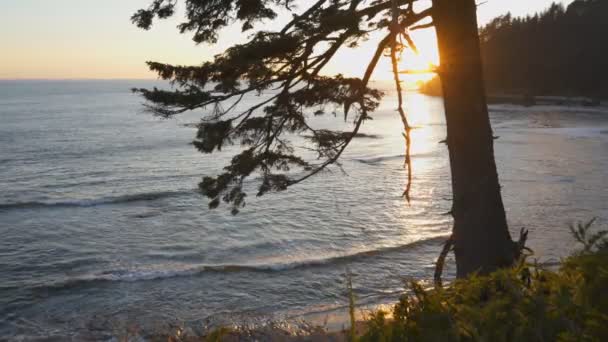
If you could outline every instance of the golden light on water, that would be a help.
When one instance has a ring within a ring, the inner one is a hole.
[[[407,101],[407,112],[409,123],[414,128],[411,132],[412,138],[411,152],[413,156],[417,155],[430,153],[437,144],[433,136],[431,127],[429,127],[431,120],[429,102],[427,98],[419,95],[411,95]]]

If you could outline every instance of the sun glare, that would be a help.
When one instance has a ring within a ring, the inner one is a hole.
[[[425,82],[434,77],[433,71],[439,63],[439,57],[435,33],[433,29],[418,30],[411,33],[412,38],[418,49],[418,55],[411,49],[406,49],[402,54],[400,63],[401,79],[404,83],[405,88],[416,89],[421,82]],[[350,77],[361,77],[364,72],[366,67],[374,54],[381,36],[371,34],[368,40],[355,48],[340,50],[336,55],[335,59],[328,64],[324,72],[331,75],[340,73]],[[382,58],[378,64],[373,75],[373,79],[379,81],[393,80],[393,76],[389,58]]]
[[[420,84],[428,81],[435,76],[434,71],[439,64],[439,58],[435,32],[428,29],[421,31],[412,32],[412,39],[417,46],[418,52],[408,49],[404,51],[401,60],[401,66],[402,78],[408,88],[417,88]]]
[[[437,65],[427,58],[420,52],[418,54],[410,50],[407,50],[402,57],[400,68],[401,70],[401,79],[407,88],[418,88],[422,84],[432,79],[435,75],[434,71]]]

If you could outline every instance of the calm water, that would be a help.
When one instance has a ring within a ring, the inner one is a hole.
[[[22,81],[0,81],[0,329],[0,339],[48,336],[103,339],[128,322],[149,330],[161,322],[181,322],[194,327],[216,322],[246,321],[252,317],[289,317],[341,309],[346,304],[344,275],[347,268],[352,271],[359,304],[388,303],[399,295],[405,277],[430,279],[442,241],[450,231],[450,181],[446,147],[438,142],[445,138],[442,100],[409,93],[408,107],[415,126],[413,153],[414,180],[411,206],[400,196],[405,180],[399,119],[394,110],[394,97],[389,96],[362,132],[375,136],[357,139],[342,159],[345,174],[335,168],[285,192],[249,200],[247,208],[234,218],[224,206],[209,212],[206,200],[194,191],[201,176],[218,172],[231,154],[204,156],[196,152],[190,144],[195,130],[186,124],[197,122],[197,112],[172,120],[158,120],[142,112],[141,99],[129,93],[129,88],[155,85],[146,81]],[[556,262],[575,247],[566,227],[570,222],[598,217],[600,226],[608,222],[608,110],[571,107],[522,107],[506,105],[490,108],[497,141],[497,160],[512,232],[526,226],[530,231],[530,245],[542,261]],[[330,115],[314,122],[320,127],[341,127],[343,121]]]

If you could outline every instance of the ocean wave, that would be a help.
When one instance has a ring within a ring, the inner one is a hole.
[[[354,138],[369,139],[381,139],[382,137],[383,136],[378,134],[360,133],[356,133],[354,137]],[[313,136],[311,135],[306,135],[302,137],[309,139],[313,138]],[[342,133],[347,134],[352,133],[347,131],[346,132],[342,132]]]
[[[131,194],[119,196],[104,197],[96,199],[66,200],[62,201],[38,201],[26,202],[4,203],[0,203],[0,210],[34,209],[45,208],[85,207],[90,207],[104,205],[126,203],[144,201],[152,201],[167,198],[177,197],[189,194],[193,194],[194,190],[190,190],[186,191],[171,191]]]
[[[402,154],[399,154],[401,155],[382,156],[378,157],[366,158],[356,158],[353,160],[366,164],[376,164],[388,161],[399,159],[404,159],[406,155]]]
[[[375,157],[365,158],[354,158],[355,161],[365,164],[373,165],[395,160],[404,160],[405,156],[404,154],[400,154],[396,155],[392,155]],[[427,153],[419,153],[410,155],[413,158],[422,158],[431,156],[434,152],[429,152]]]
[[[357,252],[350,254],[329,256],[325,258],[303,260],[290,262],[263,264],[228,264],[206,265],[162,265],[149,268],[112,270],[70,278],[52,285],[45,285],[43,288],[66,289],[94,283],[115,282],[134,282],[194,276],[212,273],[236,273],[240,272],[273,273],[299,269],[305,269],[317,267],[334,266],[362,260],[366,258],[385,255],[391,253],[434,244],[441,245],[449,236],[443,235],[417,241],[407,244]]]

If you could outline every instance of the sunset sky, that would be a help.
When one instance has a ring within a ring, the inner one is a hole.
[[[0,42],[2,49],[0,56],[0,79],[33,79],[128,78],[154,78],[143,62],[150,60],[179,64],[198,64],[243,38],[238,28],[225,30],[219,45],[214,46],[202,45],[195,46],[188,35],[180,35],[175,27],[181,18],[177,17],[157,24],[148,32],[136,28],[130,21],[130,16],[138,9],[147,6],[152,0],[107,0],[100,2],[77,0],[1,0],[0,5]],[[484,24],[496,16],[510,11],[513,15],[526,15],[542,10],[550,4],[551,0],[489,0],[479,6],[479,23]],[[421,66],[437,60],[436,47],[432,30],[426,30],[415,37],[421,51],[421,56],[410,58],[410,66]],[[367,46],[356,52],[343,52],[342,61],[350,55],[348,66],[343,63],[328,65],[328,73],[358,74],[371,48]],[[573,0],[558,0],[565,5]],[[378,77],[383,78],[381,70]]]

